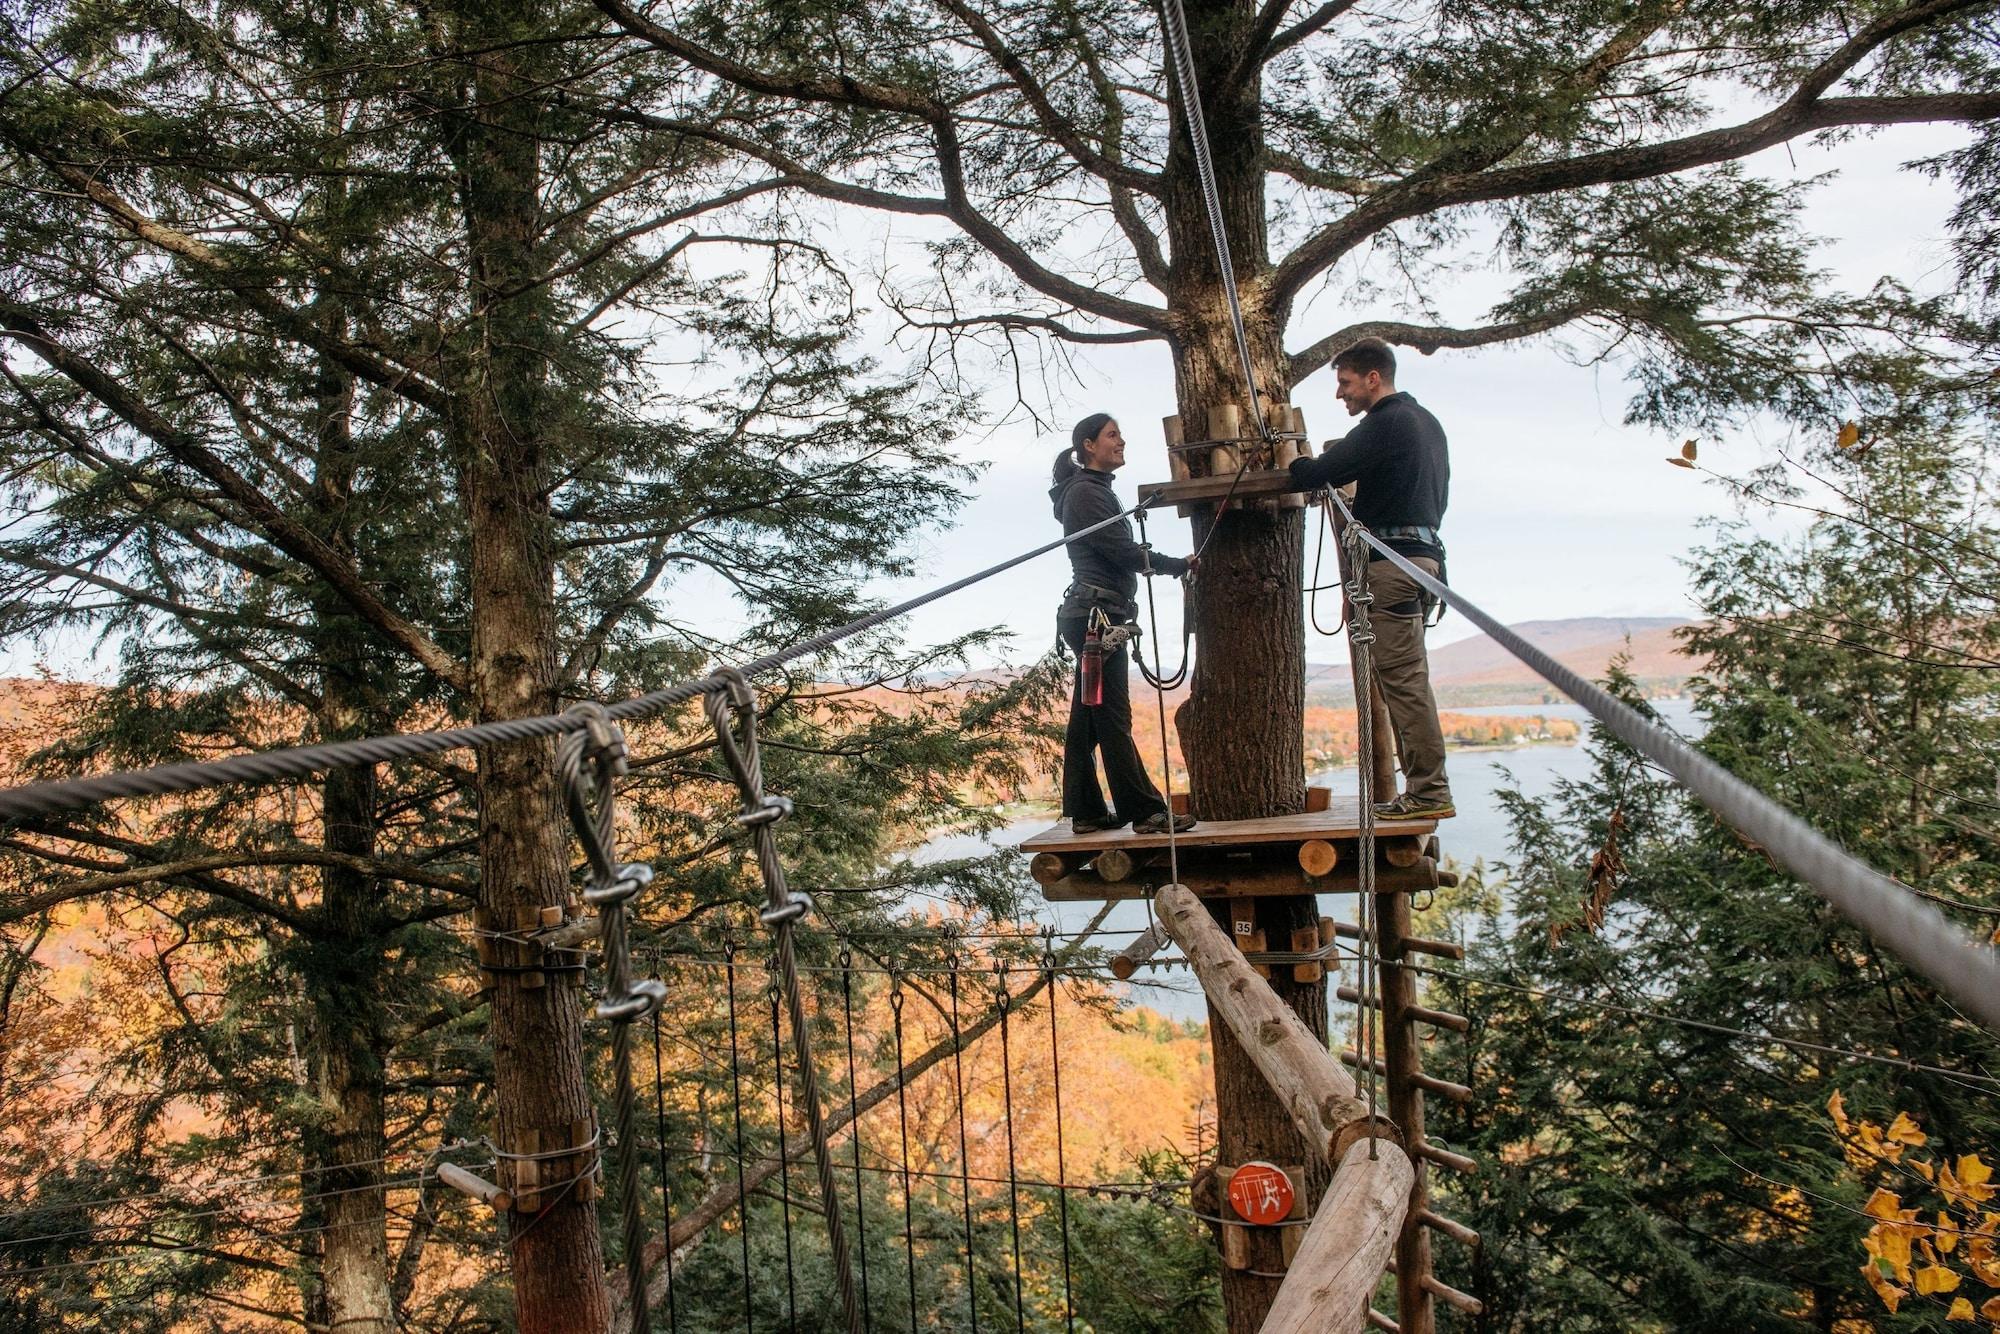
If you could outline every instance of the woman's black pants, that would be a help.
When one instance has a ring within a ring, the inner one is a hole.
[[[1133,741],[1128,652],[1125,646],[1103,656],[1101,702],[1095,706],[1083,704],[1081,666],[1086,619],[1065,617],[1057,619],[1060,636],[1078,658],[1065,737],[1062,810],[1064,816],[1108,823],[1110,809],[1097,780],[1095,754],[1101,751],[1118,821],[1133,822],[1166,810],[1166,803],[1150,779]]]

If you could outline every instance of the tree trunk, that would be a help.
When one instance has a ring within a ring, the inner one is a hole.
[[[389,1277],[384,1179],[386,1018],[382,1009],[381,886],[374,876],[332,865],[322,870],[318,933],[303,952],[308,1012],[305,1054],[310,1085],[322,1119],[305,1133],[306,1194],[317,1194],[321,1258],[318,1288],[308,1297],[330,1328],[348,1334],[387,1334],[398,1326]],[[364,735],[392,722],[369,710],[375,683],[370,658],[372,637],[336,594],[321,585],[314,606],[315,656],[320,665],[320,740],[328,741]],[[351,504],[357,466],[352,435],[353,378],[323,360],[315,388],[317,532],[347,560],[357,557],[356,519]],[[377,781],[373,767],[330,770],[321,787],[321,846],[332,852],[372,859],[377,845]],[[324,296],[316,315],[335,336],[345,335],[345,317],[339,297]],[[339,206],[340,185],[330,186],[329,211]]]
[[[1306,800],[1303,731],[1303,511],[1247,508],[1220,515],[1204,511],[1194,521],[1197,545],[1207,542],[1188,598],[1198,646],[1189,699],[1176,714],[1196,814],[1203,819],[1237,819],[1302,811]],[[1266,410],[1290,397],[1282,339],[1285,311],[1272,308],[1262,289],[1268,263],[1257,80],[1232,93],[1224,78],[1246,40],[1256,7],[1236,0],[1196,0],[1186,7],[1221,205],[1242,303],[1251,365]],[[1257,430],[1186,129],[1177,104],[1165,184],[1178,406],[1190,440],[1204,437],[1211,407],[1237,405],[1247,435]],[[1308,1209],[1315,1208],[1331,1177],[1322,1155],[1304,1141],[1224,1023],[1211,1010],[1220,1163],[1234,1166],[1254,1158],[1305,1169]],[[1224,1268],[1223,1293],[1230,1334],[1248,1334],[1262,1325],[1280,1280]],[[1302,896],[1255,898],[1256,921],[1275,948],[1289,947],[1294,929],[1316,925],[1316,900]],[[1326,983],[1299,983],[1278,968],[1271,986],[1322,1042],[1327,1036]],[[1282,1270],[1281,1247],[1273,1230],[1256,1231],[1249,1270],[1275,1274]]]
[[[540,256],[539,68],[546,18],[532,6],[473,2],[460,10],[463,48],[472,52],[471,100],[458,147],[472,310],[463,342],[454,354],[453,440],[469,527],[472,618],[471,681],[480,722],[552,712],[558,708],[553,536],[549,511],[548,404],[545,384],[553,337]],[[536,1135],[543,1150],[570,1142],[572,1127],[591,1120],[592,1101],[583,1061],[580,993],[556,975],[532,987],[521,974],[494,974],[491,1005],[498,1138],[503,1149],[517,1153]],[[569,891],[570,836],[555,769],[553,740],[484,749],[478,754],[482,919],[517,923],[522,909],[560,906]],[[511,1261],[520,1332],[603,1330],[611,1317],[593,1192],[571,1186],[544,1191],[536,1214],[512,1214]],[[586,1155],[543,1163],[543,1181],[558,1181],[589,1164]]]

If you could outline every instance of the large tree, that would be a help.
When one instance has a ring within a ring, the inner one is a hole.
[[[2000,118],[1992,5],[1971,0],[1867,4],[1699,5],[1673,0],[1358,5],[1349,0],[1192,0],[1185,15],[1254,378],[1265,404],[1289,403],[1297,383],[1356,337],[1373,333],[1425,352],[1496,344],[1560,331],[1585,355],[1618,348],[1642,373],[1637,415],[1664,421],[1768,407],[1826,414],[1851,349],[1873,337],[1937,334],[1942,312],[1887,288],[1856,301],[1823,291],[1797,218],[1801,194],[1745,172],[1738,160],[1801,136],[1912,122]],[[1079,344],[1160,342],[1173,360],[1179,413],[1194,433],[1225,403],[1253,420],[1189,138],[1185,92],[1165,76],[1159,9],[1115,0],[911,0],[861,11],[809,1],[703,0],[671,7],[595,0],[637,41],[708,82],[620,117],[760,164],[797,195],[924,220],[928,263],[890,263],[883,279],[905,320],[949,345],[981,337]],[[1181,725],[1197,813],[1225,819],[1297,810],[1303,805],[1301,527],[1298,511],[1241,510],[1196,518],[1197,537],[1214,530],[1189,611],[1199,643],[1230,648],[1199,655]],[[1310,1161],[1282,1122],[1228,1093],[1222,1151]],[[1497,264],[1508,292],[1489,312],[1459,310],[1444,293],[1470,263]],[[1313,912],[1304,899],[1263,902],[1263,926],[1280,940]],[[1219,1038],[1218,1083],[1254,1089],[1256,1077]],[[1323,992],[1281,981],[1291,1003],[1323,1029]],[[1295,314],[1323,292],[1335,313],[1301,329]],[[1985,204],[1969,193],[1962,221],[1975,244]],[[1974,180],[1992,154],[1953,164]]]
[[[948,515],[966,474],[939,447],[959,406],[881,372],[843,338],[850,300],[841,276],[746,209],[771,188],[698,151],[606,122],[597,105],[631,90],[582,9],[473,4],[420,15],[398,6],[156,6],[46,6],[9,17],[4,108],[8,476],[18,506],[5,549],[5,634],[98,634],[120,644],[121,681],[85,704],[86,730],[35,761],[40,771],[199,757],[228,748],[554,711],[570,698],[628,694],[850,618],[868,576],[908,572],[913,531]],[[329,775],[299,802],[219,799],[122,808],[15,831],[4,911],[25,946],[67,905],[137,892],[149,914],[196,937],[161,968],[166,992],[224,976],[297,1022],[217,1047],[210,1029],[227,1018],[196,1004],[174,1028],[175,1062],[134,1066],[149,1108],[187,1095],[228,1122],[233,1152],[300,1171],[303,1215],[292,1233],[230,1252],[227,1227],[193,1290],[222,1301],[241,1273],[297,1273],[301,1319],[365,1330],[405,1318],[430,1208],[387,1245],[387,1151],[437,1142],[458,1088],[470,1099],[453,1135],[493,1114],[498,1142],[591,1115],[579,991],[490,976],[487,996],[470,995],[468,949],[425,924],[477,908],[473,925],[514,930],[520,908],[561,906],[574,888],[572,847],[546,745]],[[1013,715],[985,694],[946,716],[828,708],[797,724],[813,781],[851,793],[822,813],[819,873],[853,879],[898,829],[965,818],[964,766],[1007,767],[991,748]],[[561,1328],[606,1317],[596,1207],[564,1192],[541,1217],[513,1219],[522,1327]],[[732,797],[660,761],[646,768],[652,851],[698,859]],[[952,649],[911,657],[879,637],[845,659],[858,681],[949,663]],[[677,610],[666,596],[693,573],[730,592]],[[123,1180],[174,1166],[136,1133]],[[740,610],[742,631],[723,638],[698,623],[700,606]],[[687,898],[705,911],[739,906],[757,891],[738,873],[724,898]],[[812,710],[803,679],[765,708]],[[497,1050],[490,1064],[464,1041],[484,1024]],[[667,920],[690,914],[666,880]]]

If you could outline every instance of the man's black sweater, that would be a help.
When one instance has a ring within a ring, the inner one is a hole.
[[[1136,597],[1139,573],[1147,568],[1147,552],[1135,542],[1129,520],[1110,525],[1067,546],[1076,581],[1116,591],[1131,603]],[[1122,509],[1113,490],[1111,473],[1093,469],[1079,469],[1050,489],[1051,504],[1066,536],[1117,515]],[[1151,570],[1173,576],[1185,574],[1187,561],[1153,552]]]
[[[1406,392],[1396,392],[1379,399],[1345,438],[1331,443],[1320,457],[1295,460],[1289,467],[1296,487],[1307,490],[1357,483],[1353,506],[1356,518],[1373,530],[1402,525],[1439,529],[1448,503],[1449,463],[1445,434],[1438,420]],[[1384,539],[1401,554],[1443,561],[1442,547],[1406,538]]]

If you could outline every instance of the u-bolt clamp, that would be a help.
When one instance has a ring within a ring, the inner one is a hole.
[[[644,1017],[662,1006],[667,994],[665,984],[657,979],[643,979],[631,983],[623,994],[616,997],[608,996],[594,1007],[594,1014],[599,1019],[619,1023],[629,1023]]]

